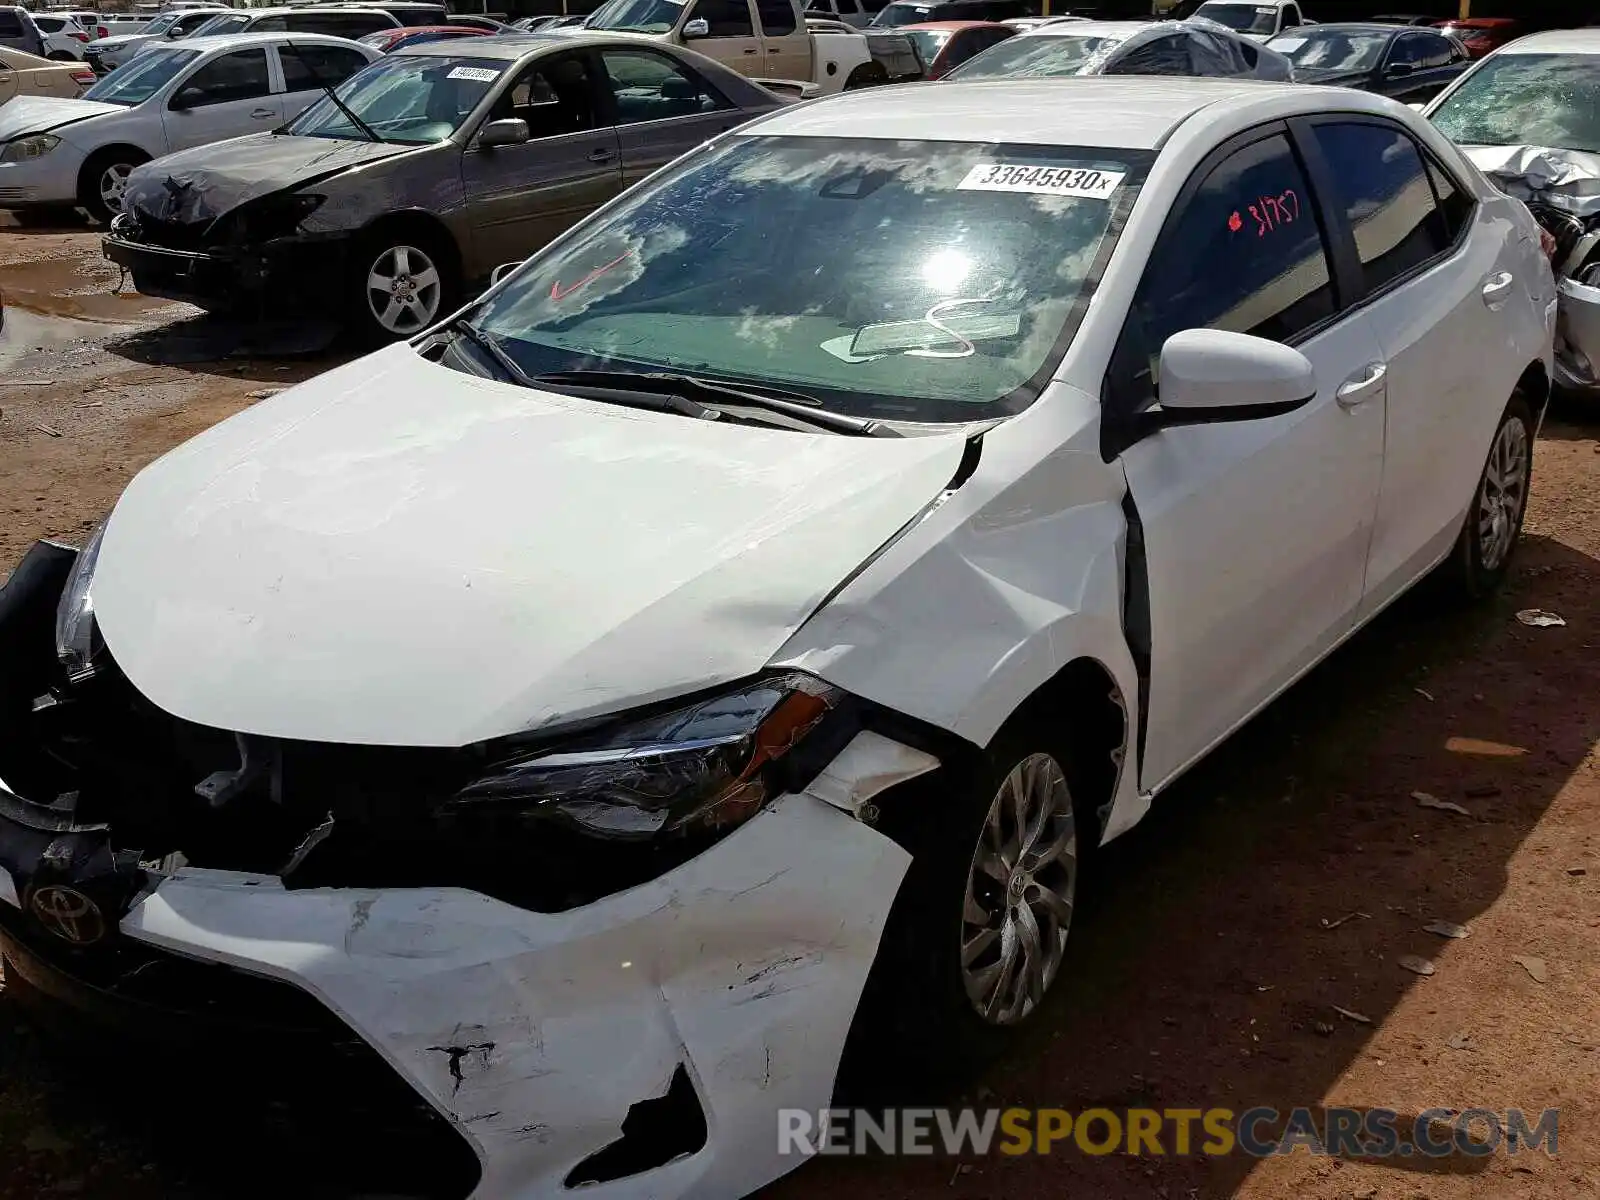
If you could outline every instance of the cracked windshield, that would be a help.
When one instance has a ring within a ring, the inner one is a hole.
[[[1593,56],[1546,54],[1516,54],[1485,61],[1432,115],[1433,122],[1451,139],[1462,145],[1537,145],[1600,153],[1600,72],[1595,72]]]
[[[472,316],[473,324],[530,375],[571,370],[686,369],[728,381],[797,387],[832,411],[893,420],[944,422],[994,418],[1030,404],[1068,344],[1149,157],[1147,153],[1097,149],[774,137],[736,139],[654,186],[641,188],[607,219],[535,259]]]

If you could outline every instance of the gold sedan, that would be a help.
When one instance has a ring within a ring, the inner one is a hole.
[[[73,98],[96,81],[93,72],[82,63],[52,61],[12,48],[0,47],[0,106],[19,94]]]

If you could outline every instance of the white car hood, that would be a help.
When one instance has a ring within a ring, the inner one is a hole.
[[[623,409],[482,380],[427,363],[402,344],[333,371],[222,423],[146,468],[128,487],[106,526],[91,592],[107,647],[136,689],[170,714],[208,726],[273,737],[365,744],[454,746],[670,697],[755,674],[840,582],[930,502],[956,473],[966,440],[961,433],[899,439],[800,433]]]
[[[73,98],[19,95],[0,107],[0,142],[8,141],[23,135],[50,131],[76,122],[101,115],[128,111],[124,106]]]

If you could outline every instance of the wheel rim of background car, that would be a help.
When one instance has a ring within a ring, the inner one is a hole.
[[[1492,448],[1486,465],[1479,511],[1480,550],[1483,566],[1489,570],[1497,569],[1509,553],[1525,499],[1528,470],[1527,434],[1521,421],[1509,418],[1503,423]]]
[[[132,163],[120,162],[109,165],[101,174],[98,184],[98,192],[103,203],[113,212],[119,211],[128,178],[134,168]]]
[[[963,982],[973,1008],[987,1023],[1004,1026],[1018,1023],[1035,1009],[1059,972],[1070,924],[1077,880],[1075,817],[1069,789],[1059,764],[1049,754],[1035,753],[1016,763],[1000,785],[990,805],[968,873],[961,926],[960,957]]]
[[[409,245],[399,245],[386,249],[373,262],[366,279],[366,299],[373,318],[387,331],[398,334],[415,333],[427,326],[438,314],[442,291],[440,273],[431,258],[419,248]]]

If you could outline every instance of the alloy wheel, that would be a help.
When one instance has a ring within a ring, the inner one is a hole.
[[[1501,426],[1487,460],[1480,495],[1477,520],[1480,558],[1484,569],[1494,571],[1502,565],[1511,551],[1527,496],[1529,461],[1527,432],[1521,420],[1507,419]]]
[[[366,280],[366,298],[372,316],[385,331],[398,335],[413,335],[433,322],[441,308],[442,282],[439,270],[428,254],[415,246],[399,245],[384,250],[374,261]]]
[[[134,168],[132,163],[120,162],[109,165],[100,175],[97,187],[100,198],[106,209],[114,215],[120,211],[129,176]]]
[[[960,959],[963,982],[971,1005],[984,1022],[1004,1026],[1020,1022],[1036,1008],[1059,972],[1071,922],[1077,879],[1076,823],[1070,791],[1058,762],[1049,754],[1035,753],[1016,763],[1001,783],[989,808],[969,870],[961,924]]]

